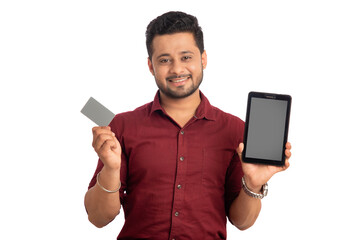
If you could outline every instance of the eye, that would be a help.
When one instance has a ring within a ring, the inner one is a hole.
[[[190,56],[183,56],[182,59],[184,61],[188,61],[192,59],[192,57]]]
[[[164,64],[170,62],[170,59],[164,58],[162,59],[160,59],[159,62]]]

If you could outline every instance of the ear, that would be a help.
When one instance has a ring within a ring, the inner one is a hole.
[[[149,70],[154,77],[154,72],[153,65],[149,57],[148,58],[148,64]]]
[[[207,65],[207,55],[205,50],[204,50],[201,57],[202,61],[203,70],[204,69],[205,69]]]

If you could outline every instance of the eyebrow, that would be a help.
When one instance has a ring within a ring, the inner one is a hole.
[[[160,55],[155,59],[160,59],[162,57],[167,57],[171,55],[167,53],[165,53]]]
[[[195,54],[193,52],[189,51],[182,51],[181,54],[189,54],[190,53],[191,54]]]
[[[165,53],[160,55],[155,59],[158,59],[162,57],[166,57],[171,56],[169,53]],[[191,51],[181,51],[182,56],[183,55],[186,54],[190,54],[188,53],[193,54],[195,53]]]

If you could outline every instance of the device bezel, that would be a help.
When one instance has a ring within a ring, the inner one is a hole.
[[[251,91],[253,92],[249,92],[248,97],[245,126],[244,133],[244,148],[242,154],[242,161],[249,163],[257,163],[269,165],[284,166],[286,157],[285,154],[285,146],[288,140],[289,124],[290,118],[290,114],[292,98],[290,95],[271,93],[261,92],[257,92]],[[287,106],[285,126],[282,157],[280,161],[278,160],[266,159],[260,158],[246,157],[246,153],[248,133],[251,104],[252,98],[258,98],[276,100],[283,100],[287,101]]]

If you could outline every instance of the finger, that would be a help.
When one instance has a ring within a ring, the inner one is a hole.
[[[244,144],[242,143],[241,142],[236,150],[237,154],[238,153],[240,160],[241,162],[242,160],[242,153],[244,148]]]
[[[113,138],[109,139],[107,139],[102,145],[100,149],[100,151],[106,151],[111,150],[117,147],[117,145]]]
[[[288,157],[285,161],[285,163],[283,167],[283,170],[287,170],[285,169],[289,168],[290,165]]]
[[[94,141],[93,144],[94,149],[98,152],[102,146],[105,142],[105,141],[109,140],[113,140],[113,137],[115,137],[111,134],[104,133],[99,135],[98,135]]]
[[[92,129],[93,135],[98,135],[102,133],[107,133],[111,132],[111,130],[110,126],[106,126],[102,127],[93,127]]]
[[[119,141],[115,135],[114,133],[114,138],[113,136],[115,143],[116,141],[116,148],[119,148],[121,152],[121,146]]]
[[[285,150],[285,155],[288,160],[291,156],[291,151],[288,149]]]
[[[240,143],[239,145],[240,151],[240,153],[242,153],[244,148],[244,143]]]
[[[113,153],[113,148],[114,146],[115,148],[116,144],[113,140],[106,140],[99,150],[98,154],[99,156],[102,161],[108,159],[108,157],[112,156],[114,152]]]
[[[110,138],[111,134],[107,132],[103,132],[99,133],[98,131],[100,130],[95,130],[98,132],[94,133],[93,138],[92,146],[96,149],[100,148],[99,147],[99,141],[104,141],[107,140],[103,137],[108,136],[109,136]],[[102,143],[101,144],[102,146]]]
[[[287,149],[291,150],[291,143],[289,142],[287,142],[285,146],[286,148]]]
[[[93,134],[94,132],[102,129],[107,130],[111,130],[111,127],[109,126],[96,126],[92,128],[92,129]]]
[[[99,135],[103,134],[107,134],[110,135],[115,136],[115,135],[111,130],[109,126],[105,127],[95,127],[92,129],[93,135],[93,147],[94,147],[96,139],[97,139]]]
[[[243,142],[242,144],[241,142],[236,150],[238,154],[241,154],[243,150],[244,146]]]

